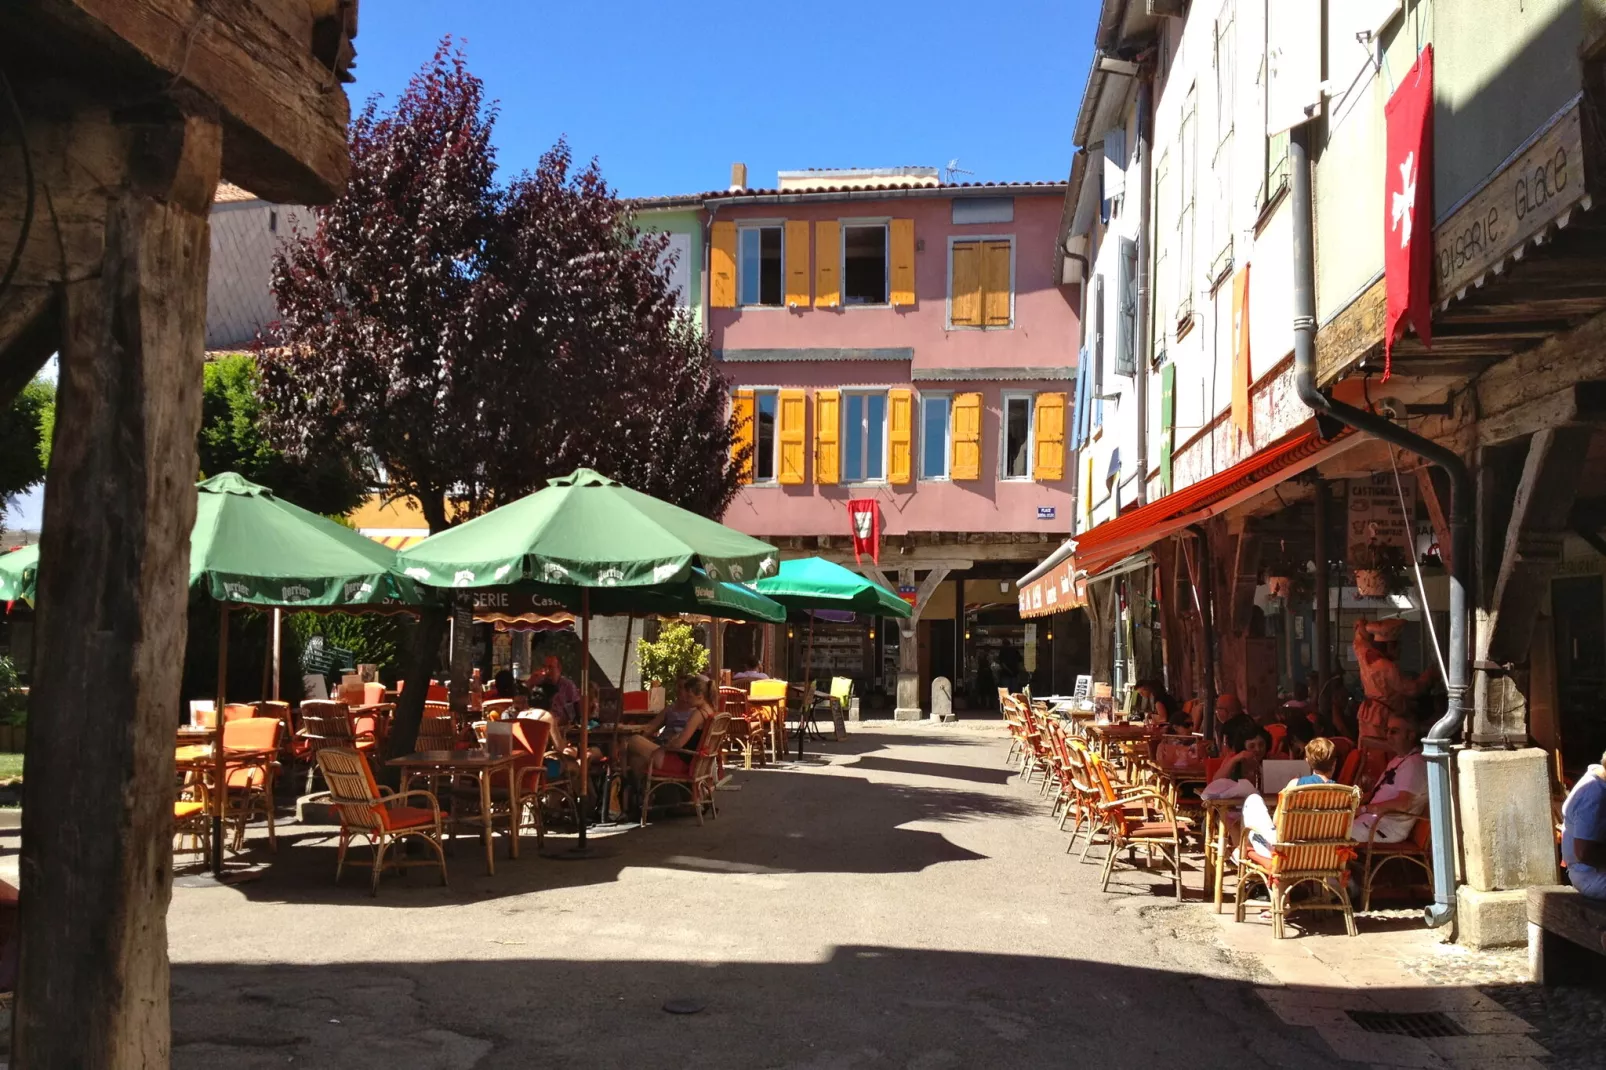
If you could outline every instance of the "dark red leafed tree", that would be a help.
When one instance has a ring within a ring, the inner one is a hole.
[[[350,127],[351,177],[346,196],[317,212],[317,230],[288,242],[274,261],[273,284],[282,319],[262,348],[261,363],[269,432],[276,445],[292,455],[338,441],[366,454],[387,478],[386,494],[415,497],[433,531],[490,510],[580,466],[590,466],[635,488],[711,516],[720,515],[739,485],[724,383],[716,369],[707,337],[677,310],[663,259],[666,238],[641,233],[594,163],[577,172],[562,141],[507,189],[497,187],[491,135],[497,111],[449,37],[387,113],[372,99]],[[410,747],[421,706],[422,680],[399,711],[392,742]],[[444,615],[428,614],[419,650],[439,643]]]

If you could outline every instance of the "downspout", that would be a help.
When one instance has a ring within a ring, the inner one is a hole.
[[[1148,446],[1148,386],[1152,349],[1152,326],[1150,322],[1150,290],[1151,191],[1152,175],[1150,144],[1152,68],[1145,62],[1138,84],[1136,148],[1140,159],[1140,188],[1136,274],[1137,298],[1135,399],[1137,434],[1135,457],[1137,472],[1137,506],[1147,504]]]
[[[1112,700],[1118,708],[1122,701],[1125,682],[1126,653],[1123,606],[1125,584],[1121,578],[1111,578],[1111,583],[1114,626],[1112,679]]]
[[[1455,870],[1453,852],[1453,818],[1450,776],[1450,747],[1460,739],[1463,728],[1469,662],[1467,596],[1471,551],[1472,474],[1458,454],[1375,414],[1333,400],[1319,390],[1316,380],[1313,218],[1308,123],[1291,130],[1290,151],[1293,222],[1295,371],[1298,396],[1316,413],[1414,453],[1443,470],[1451,482],[1450,533],[1453,566],[1449,579],[1449,656],[1447,666],[1448,709],[1443,717],[1429,729],[1421,744],[1427,765],[1432,865],[1435,902],[1425,910],[1427,925],[1437,928],[1455,919]]]

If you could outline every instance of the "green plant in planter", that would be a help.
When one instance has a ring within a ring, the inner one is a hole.
[[[709,665],[709,652],[698,642],[693,627],[682,621],[666,621],[659,628],[658,638],[654,641],[638,640],[637,651],[640,676],[643,681],[656,681],[672,688],[675,682],[684,676],[701,674]]]

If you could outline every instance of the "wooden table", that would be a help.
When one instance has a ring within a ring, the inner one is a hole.
[[[494,823],[498,816],[492,812],[492,780],[498,772],[506,775],[508,787],[508,814],[510,858],[519,857],[519,818],[520,804],[516,763],[517,755],[493,755],[483,750],[417,752],[390,760],[386,764],[401,769],[404,786],[410,771],[437,773],[445,775],[474,775],[478,781],[480,812],[476,817],[461,817],[454,811],[451,817],[452,823],[481,826],[488,874],[494,875],[494,850],[493,843]]]
[[[1108,760],[1112,745],[1127,742],[1135,742],[1148,739],[1154,732],[1149,726],[1142,724],[1092,722],[1085,725],[1085,733],[1098,749],[1100,756]]]
[[[786,743],[786,729],[784,713],[784,706],[786,701],[785,697],[756,698],[749,695],[748,700],[749,709],[763,708],[767,710],[766,717],[771,726],[772,751],[775,761],[784,758]]]
[[[1229,857],[1228,830],[1233,812],[1241,813],[1245,798],[1201,800],[1205,815],[1204,849],[1207,879],[1213,886],[1213,899],[1216,912],[1220,914],[1223,901],[1223,888],[1225,867]],[[1243,847],[1243,827],[1240,820],[1232,851]],[[1278,793],[1264,796],[1269,808],[1275,812]]]

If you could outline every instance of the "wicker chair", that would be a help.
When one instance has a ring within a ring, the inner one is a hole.
[[[1236,921],[1245,921],[1247,887],[1257,881],[1267,889],[1275,939],[1284,938],[1290,891],[1302,884],[1314,883],[1326,892],[1326,897],[1299,902],[1297,909],[1341,911],[1350,937],[1357,934],[1346,884],[1346,868],[1357,852],[1349,833],[1360,801],[1360,790],[1350,785],[1324,783],[1286,787],[1280,795],[1275,815],[1276,839],[1268,856],[1250,848],[1247,835],[1242,836],[1236,856],[1240,872],[1236,893]]]
[[[743,768],[752,768],[756,754],[758,764],[765,764],[769,759],[767,748],[769,731],[760,714],[750,710],[747,691],[742,688],[721,686],[718,692],[718,711],[731,715],[725,743],[733,754],[741,753]]]
[[[318,751],[318,762],[329,791],[329,798],[340,816],[341,827],[337,863],[336,882],[340,881],[351,840],[359,835],[368,839],[373,851],[370,895],[376,895],[390,848],[410,838],[424,840],[434,852],[434,859],[408,860],[399,851],[387,864],[402,870],[419,865],[439,865],[443,886],[449,883],[444,851],[442,814],[436,797],[428,791],[393,792],[378,786],[363,755],[355,749],[326,747]],[[427,801],[427,808],[401,805],[411,797]]]
[[[243,849],[246,824],[256,817],[265,818],[271,850],[276,851],[276,834],[274,822],[274,784],[279,765],[272,757],[256,756],[249,759],[229,760],[228,751],[259,751],[270,755],[278,751],[281,724],[274,716],[225,721],[223,733],[227,778],[226,819],[234,823],[232,850],[237,852]]]
[[[654,793],[664,787],[677,785],[689,791],[699,824],[703,824],[703,810],[706,805],[711,817],[717,817],[715,794],[718,782],[718,759],[731,719],[729,714],[720,712],[703,731],[696,751],[671,751],[684,757],[688,767],[684,773],[659,770],[649,767],[643,791],[640,822],[644,827]]]
[[[1165,792],[1151,786],[1133,787],[1117,792],[1110,781],[1102,759],[1092,756],[1090,761],[1101,789],[1101,800],[1096,808],[1109,837],[1108,851],[1103,864],[1101,890],[1107,890],[1118,855],[1124,850],[1131,853],[1141,846],[1152,856],[1157,850],[1170,859],[1176,901],[1182,901],[1181,853],[1183,833],[1187,823],[1178,819],[1173,804]]]
[[[317,753],[326,746],[366,751],[372,750],[376,743],[371,735],[360,735],[355,732],[347,704],[331,700],[304,700],[300,707],[301,724],[300,735],[307,745],[307,755],[309,763],[305,790],[311,792],[314,772],[319,769]]]
[[[761,717],[765,729],[768,733],[768,744],[771,755],[778,759],[785,754],[787,699],[789,686],[785,680],[761,679],[752,681],[750,685],[750,699],[779,699],[778,704],[750,705],[750,709]]]
[[[1401,861],[1417,865],[1425,874],[1431,895],[1433,880],[1430,854],[1431,834],[1431,822],[1426,816],[1418,818],[1409,836],[1399,842],[1379,842],[1375,840],[1377,822],[1373,823],[1370,836],[1364,844],[1359,844],[1362,876],[1362,912],[1370,911],[1371,896],[1375,877],[1391,861]]]
[[[175,838],[174,853],[189,851],[197,853],[204,858],[210,856],[211,834],[211,818],[208,795],[204,783],[198,775],[187,779],[180,787],[173,805],[174,823],[173,833]]]

